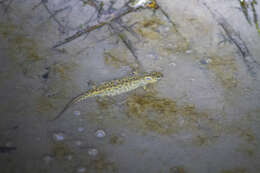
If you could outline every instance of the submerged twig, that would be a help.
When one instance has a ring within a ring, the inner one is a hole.
[[[87,49],[91,48],[92,47],[98,43],[102,42],[118,34],[119,33],[125,32],[124,31],[124,29],[119,29],[118,33],[115,33],[115,32],[108,36],[104,38],[98,40],[93,43],[87,44],[89,45],[83,48],[79,51],[75,54],[77,55],[81,53]],[[128,27],[131,27],[135,25],[136,23],[133,24]],[[59,50],[58,48],[57,50]]]
[[[58,47],[74,40],[85,34],[103,26],[110,23],[112,21],[134,10],[134,9],[128,6],[125,6],[120,9],[115,11],[115,12],[111,14],[105,15],[100,16],[99,20],[92,22],[84,29],[81,30],[77,32],[71,36],[62,41],[58,42],[57,44],[53,46],[53,48],[57,48]]]
[[[113,23],[109,24],[110,28],[114,30],[117,35],[127,48],[133,56],[135,59],[137,66],[138,64],[138,69],[141,68],[141,64],[135,51],[135,49],[132,43],[131,42],[123,32],[120,32],[120,30],[116,28],[115,23],[111,22]]]
[[[9,153],[17,149],[15,148],[17,147],[11,147],[3,146],[5,147],[0,147],[0,153]]]
[[[240,4],[240,8],[238,9],[242,9],[242,11],[247,21],[251,26],[252,24],[251,20],[251,16],[250,16],[248,11],[251,9],[253,15],[252,17],[257,31],[260,35],[260,29],[258,23],[258,17],[257,12],[255,6],[257,5],[257,1],[255,0],[248,1],[242,0],[238,0]]]
[[[251,6],[253,14],[254,22],[258,33],[260,34],[260,30],[258,22],[258,17],[255,7],[255,5],[258,3],[254,0],[253,1],[252,3],[251,1]]]
[[[162,8],[160,4],[157,4],[157,7],[162,13],[166,18],[171,25],[172,25],[174,29],[178,32],[176,23],[171,19],[166,11]]]
[[[53,14],[50,15],[49,18],[53,18],[55,16],[59,13],[71,7],[67,6],[65,7],[54,11]]]
[[[15,0],[2,0],[4,1],[0,1],[0,3],[3,7],[4,8],[3,12],[5,15],[8,11],[8,10],[13,2]],[[7,4],[4,3],[7,2]]]
[[[240,4],[240,6],[244,15],[246,19],[250,25],[252,24],[248,13],[248,6],[247,2],[240,0],[238,0]]]
[[[242,39],[240,36],[232,27],[226,20],[224,17],[219,14],[217,15],[208,7],[206,3],[204,3],[204,5],[209,11],[218,24],[221,26],[228,38],[231,42],[232,43],[236,46],[240,53],[242,57],[243,61],[247,67],[248,71],[252,77],[256,77],[256,72],[255,70],[260,66],[258,62],[254,59],[249,50],[246,44]]]
[[[63,29],[59,32],[64,33],[65,31],[65,26],[62,25],[60,21],[56,18],[57,13],[64,10],[68,8],[69,7],[66,7],[57,11],[53,13],[49,8],[47,5],[47,1],[45,0],[41,0],[41,5],[42,3],[44,7],[49,14],[50,14],[50,18],[54,18],[52,19],[59,25],[59,29]]]
[[[130,40],[129,40],[125,34],[122,33],[124,32],[120,32],[119,29],[117,29],[114,23],[112,23],[108,25],[116,32],[116,33],[121,40],[129,50],[133,56],[137,59],[138,59],[136,53],[135,54],[135,49],[132,44]]]
[[[64,40],[59,42],[55,45],[54,44],[53,48],[57,48],[58,47],[74,40],[85,34],[90,32],[105,25],[112,23],[110,22],[112,21],[119,18],[128,13],[140,8],[154,8],[156,7],[156,3],[155,0],[137,0],[132,4],[130,1],[126,3],[123,7],[117,10],[116,10],[112,13],[106,14],[102,14],[100,17],[99,15],[101,13],[102,9],[102,4],[96,4],[96,2],[92,0],[88,1],[90,3],[97,9],[98,9],[99,14],[98,14],[98,20],[94,21],[88,25],[85,29],[80,30],[73,35],[69,37]]]
[[[177,25],[170,17],[166,11],[162,8],[160,4],[157,4],[157,8],[166,18],[169,24],[171,24],[175,32],[186,42],[188,42],[188,41],[184,35],[182,35],[182,33],[178,30],[178,26]]]
[[[140,38],[138,34],[132,29],[132,26],[136,24],[137,23],[139,22],[136,22],[130,26],[127,26],[122,23],[120,19],[118,22],[115,23],[117,23],[125,30],[129,32],[131,34],[137,39],[140,40]]]

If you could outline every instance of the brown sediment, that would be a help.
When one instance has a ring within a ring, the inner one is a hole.
[[[36,102],[36,111],[40,113],[45,113],[51,111],[55,108],[55,106],[50,98],[42,96],[38,96],[40,97],[37,97]]]
[[[137,122],[138,126],[145,131],[149,131],[164,135],[167,135],[178,132],[183,129],[188,130],[192,130],[197,129],[198,131],[197,125],[198,121],[202,119],[207,119],[208,115],[206,113],[197,111],[194,105],[188,105],[190,104],[180,106],[174,101],[170,99],[166,98],[157,97],[152,93],[147,93],[145,94],[134,94],[128,97],[126,104],[126,110],[129,117],[133,120]]]
[[[18,56],[19,56],[19,59],[26,60],[30,62],[36,62],[42,59],[38,53],[38,47],[36,41],[30,38],[22,32],[20,32],[24,30],[18,26],[11,24],[6,24],[0,23],[0,35],[2,35],[4,39],[8,39],[8,47],[7,51],[8,53],[8,57],[15,59],[18,59],[17,55]],[[21,56],[25,58],[20,58]]]
[[[238,146],[240,147],[236,148],[236,151],[241,153],[245,156],[250,157],[248,158],[253,158],[253,160],[255,155],[256,157],[256,153],[255,150],[257,149],[251,146]]]
[[[148,19],[144,19],[144,20],[140,22],[140,25],[146,28],[149,27],[147,28],[155,29],[160,25],[166,24],[162,21],[162,20],[157,17],[154,16]]]
[[[113,105],[113,101],[112,103],[111,100],[105,99],[96,99],[96,101],[98,105],[100,108],[100,109],[105,110],[109,108],[109,106]]]
[[[56,64],[51,67],[52,72],[56,74],[63,80],[71,80],[71,78],[69,74],[71,72],[75,69],[77,65],[76,64],[69,62],[71,63]]]
[[[234,168],[232,169],[226,169],[221,171],[221,173],[248,173],[248,171],[244,168]]]
[[[172,167],[169,169],[169,173],[187,173],[187,172],[184,168],[183,166],[174,166],[176,167]]]
[[[90,161],[89,166],[88,165],[89,170],[93,170],[97,173],[104,173],[111,172],[116,173],[118,172],[118,168],[115,163],[116,162],[111,161],[110,162],[104,154],[100,154],[96,159]]]
[[[255,144],[256,143],[256,139],[254,134],[253,133],[250,129],[239,129],[239,131],[241,138],[242,138],[246,141],[251,144]]]
[[[213,72],[216,76],[217,80],[221,83],[224,88],[229,89],[234,88],[238,85],[238,81],[236,78],[235,74],[237,71],[237,67],[235,61],[235,59],[231,56],[220,56],[212,54],[212,55],[208,56],[210,57],[210,61],[207,65],[208,69]]]
[[[113,67],[116,69],[118,69],[124,66],[128,66],[132,69],[134,68],[133,64],[127,61],[127,56],[126,52],[124,52],[114,49],[110,50],[112,51],[108,51],[104,53],[104,58],[105,64]]]
[[[110,144],[114,145],[119,144],[123,144],[124,142],[122,138],[120,136],[112,135],[111,137],[110,135],[109,142]]]
[[[35,77],[35,73],[39,73],[40,68],[40,64],[43,59],[39,52],[41,51],[38,43],[34,39],[33,40],[29,34],[25,34],[24,30],[22,27],[15,25],[11,23],[5,23],[7,24],[0,23],[0,35],[6,43],[6,47],[9,49],[6,49],[6,57],[8,57],[13,67],[9,72],[8,70],[8,75],[12,75],[14,72],[21,72],[24,76],[32,78]]]
[[[160,33],[155,30],[159,27],[159,26],[164,24],[164,22],[160,20],[160,19],[156,17],[151,17],[153,18],[145,19],[139,23],[137,27],[135,28],[137,33],[138,33],[144,38],[154,40],[159,39],[161,37]]]
[[[193,145],[197,146],[201,146],[206,145],[210,143],[210,141],[208,137],[209,136],[196,135],[198,136],[193,137],[192,141]]]
[[[163,56],[167,56],[174,53],[182,53],[186,51],[189,47],[189,42],[179,33],[178,33],[174,27],[164,22],[164,21],[157,17],[152,17],[148,19],[141,16],[139,17],[143,20],[140,20],[136,26],[135,24],[134,30],[142,37],[146,40],[149,40],[149,46],[150,46],[154,48],[156,52],[158,52]],[[163,31],[163,27],[168,28],[168,30]]]
[[[54,143],[51,147],[51,156],[52,154],[55,158],[60,159],[64,159],[66,155],[67,156],[73,154],[72,150],[70,148],[67,144],[63,143]]]

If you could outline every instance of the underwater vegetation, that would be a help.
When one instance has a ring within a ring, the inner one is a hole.
[[[251,10],[253,14],[253,21],[255,25],[256,29],[260,36],[260,30],[258,20],[258,15],[256,11],[255,7],[257,4],[257,0],[249,0],[251,1],[245,0],[239,0],[240,6],[245,17],[249,24],[252,25],[251,17],[250,16],[249,11]]]

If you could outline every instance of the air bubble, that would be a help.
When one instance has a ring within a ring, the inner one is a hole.
[[[63,141],[65,138],[63,133],[54,133],[53,135],[53,139],[56,141]]]
[[[102,130],[98,130],[95,132],[95,136],[98,138],[102,138],[106,136],[106,133]]]
[[[81,167],[77,169],[77,172],[80,173],[85,173],[86,172],[86,168],[85,167]]]
[[[88,148],[88,154],[91,156],[96,156],[98,154],[98,150],[94,148],[90,148],[89,150]]]
[[[79,131],[77,132],[83,132],[84,130],[84,128],[83,127],[79,127],[77,130]]]
[[[72,113],[76,116],[78,116],[82,113],[80,111],[76,110]]]

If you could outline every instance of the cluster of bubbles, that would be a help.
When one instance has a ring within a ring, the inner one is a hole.
[[[59,143],[64,141],[65,139],[66,141],[66,136],[64,132],[56,132],[52,134],[52,139],[55,143]],[[106,132],[105,131],[101,129],[97,129],[94,133],[94,136],[97,138],[101,139],[105,137],[106,136]],[[87,152],[90,157],[94,157],[98,155],[99,153],[98,149],[97,149],[93,147],[89,147],[87,151]],[[43,161],[46,165],[50,165],[54,158],[52,155],[44,155],[43,157]],[[81,167],[76,168],[76,172],[80,173],[84,173],[86,172],[86,168],[81,166]],[[83,143],[81,140],[77,140],[73,143],[78,147],[82,147]],[[85,128],[81,126],[80,125],[77,129],[78,132],[81,133],[85,131]],[[81,112],[77,110],[76,110],[72,113],[77,117],[81,115]],[[70,161],[74,158],[73,157],[72,155],[67,155],[65,158]]]

